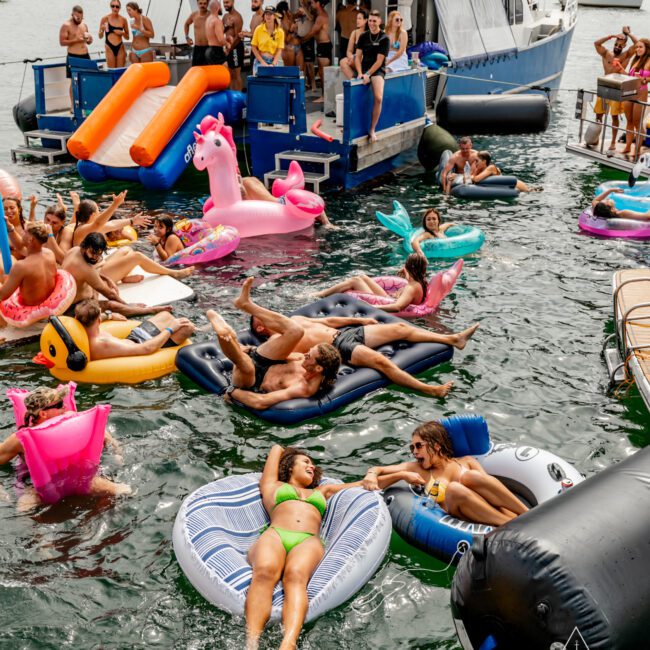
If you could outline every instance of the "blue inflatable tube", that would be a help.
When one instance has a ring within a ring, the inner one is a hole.
[[[327,394],[316,397],[288,400],[263,411],[245,408],[262,419],[280,424],[293,424],[329,413],[356,400],[370,392],[391,383],[385,376],[370,368],[352,367],[342,365],[334,386]],[[216,341],[189,345],[180,349],[176,358],[176,364],[179,370],[207,391],[222,395],[230,383],[233,365],[222,353]],[[430,343],[408,343],[402,340],[383,346],[377,350],[392,360],[397,366],[411,374],[416,374],[451,359],[454,349],[446,345]],[[297,310],[293,314],[316,318],[332,316],[375,318],[379,323],[404,322],[398,318],[374,307],[347,294],[334,294]],[[245,345],[258,345],[262,342],[248,329],[238,334],[239,341]]]
[[[10,244],[5,219],[5,214],[2,200],[0,200],[0,252],[2,256],[3,268],[5,275],[9,274],[12,265],[11,258]]]
[[[484,244],[485,236],[481,230],[473,226],[465,225],[456,225],[447,229],[443,238],[428,239],[420,243],[420,248],[427,258],[440,259],[458,258],[475,252]],[[403,246],[408,253],[414,252],[412,241],[424,232],[423,228],[413,228],[410,217],[405,209],[398,201],[393,201],[393,213],[389,215],[377,211],[376,216],[379,221],[390,230],[403,238]]]
[[[125,168],[110,167],[83,160],[78,161],[77,168],[81,177],[90,182],[102,182],[108,180],[139,182],[149,190],[168,190],[174,185],[193,157],[195,142],[193,134],[201,120],[207,115],[223,114],[226,123],[230,125],[241,122],[245,105],[245,95],[237,91],[226,90],[207,94],[201,99],[151,167],[141,167],[137,166]]]
[[[633,187],[629,187],[628,181],[608,181],[598,186],[594,193],[594,198],[610,189],[623,189],[623,194],[613,193],[606,198],[613,200],[616,208],[620,210],[630,210],[643,213],[650,211],[650,181],[636,183]]]

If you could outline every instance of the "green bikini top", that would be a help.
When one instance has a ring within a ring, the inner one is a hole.
[[[277,490],[275,494],[275,507],[286,501],[297,500],[314,506],[320,513],[323,516],[327,506],[326,499],[320,491],[315,490],[305,499],[301,499],[295,487],[287,483],[283,483]]]

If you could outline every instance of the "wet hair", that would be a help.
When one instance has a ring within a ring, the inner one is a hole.
[[[492,160],[490,153],[486,151],[479,151],[477,155],[478,158],[486,163],[486,166],[489,166],[491,164]]]
[[[436,234],[428,228],[426,224],[426,220],[428,215],[433,212],[438,218],[438,225],[440,226],[442,223],[442,218],[438,210],[434,208],[429,208],[423,213],[422,224],[422,228],[427,232],[431,234]]]
[[[459,145],[467,144],[471,144],[472,142],[471,137],[467,136],[463,136],[458,140]]]
[[[26,226],[25,230],[32,236],[42,244],[47,243],[49,233],[47,226],[44,222],[29,222]]]
[[[288,482],[290,479],[294,464],[298,456],[306,456],[313,464],[313,460],[305,450],[299,448],[287,447],[283,452],[280,458],[278,470],[278,479],[282,482]],[[307,488],[316,488],[320,483],[322,476],[322,470],[315,466],[313,480]]]
[[[642,42],[645,46],[645,50],[644,54],[640,57],[635,54],[630,63],[630,70],[640,71],[644,69],[650,57],[650,40],[646,38],[640,38],[636,43]]]
[[[426,275],[428,263],[426,258],[416,253],[412,253],[407,257],[404,267],[409,274],[422,288],[423,293],[422,302],[426,299],[427,289],[427,280]]]
[[[600,201],[594,206],[593,211],[593,215],[605,219],[611,219],[616,218],[616,208],[609,204],[604,202],[605,201]]]
[[[154,217],[154,223],[158,223],[165,228],[165,232],[166,238],[173,233],[173,222],[172,218],[167,215],[162,215]]]
[[[449,459],[454,458],[455,454],[454,448],[446,428],[438,421],[431,421],[422,424],[413,431],[412,435],[418,435],[425,443],[430,453],[436,453],[435,444],[439,445],[439,455]]]
[[[8,196],[3,198],[3,206],[5,201],[11,201],[16,203],[18,209],[18,213],[20,225],[22,229],[25,229],[25,224],[22,203],[19,197],[13,196]]]
[[[89,249],[95,252],[99,252],[104,253],[107,248],[107,242],[105,237],[102,233],[94,232],[88,234],[83,240],[80,245],[81,250],[87,250]]]
[[[81,200],[78,206],[76,214],[76,220],[77,224],[83,224],[87,223],[93,214],[98,211],[98,207],[96,203],[91,200],[85,199]]]
[[[76,305],[74,314],[76,319],[80,322],[82,326],[87,327],[91,325],[100,318],[101,310],[98,301],[94,299],[86,299],[81,301]]]
[[[126,6],[132,9],[137,12],[137,13],[142,14],[142,10],[137,2],[128,2]]]
[[[49,205],[45,211],[45,215],[52,215],[61,220],[65,221],[67,216],[65,208],[64,208],[59,205]]]
[[[315,361],[323,368],[323,378],[319,387],[318,394],[324,394],[334,386],[339,368],[342,362],[340,353],[330,344],[321,343],[317,346],[318,352],[318,356]]]

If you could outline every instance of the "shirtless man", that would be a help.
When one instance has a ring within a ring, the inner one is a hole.
[[[443,335],[412,326],[404,322],[381,324],[371,318],[333,317],[316,319],[299,316],[293,316],[288,319],[300,327],[304,333],[292,349],[296,352],[305,352],[319,344],[328,343],[338,350],[344,363],[349,365],[372,368],[383,374],[398,385],[418,391],[433,397],[444,397],[451,389],[453,381],[440,386],[431,386],[423,383],[397,366],[385,356],[373,349],[398,340],[447,344],[459,349],[463,349],[478,327],[478,323],[459,334]],[[273,327],[265,324],[270,322],[271,315],[279,315],[252,302],[250,295],[253,278],[247,278],[242,287],[242,292],[234,304],[241,310],[252,315],[252,328],[259,337],[267,337],[270,342],[277,336]]]
[[[231,76],[230,89],[240,91],[243,89],[243,82],[241,76],[241,71],[244,59],[244,45],[240,35],[243,29],[243,19],[241,15],[234,7],[234,0],[223,0],[223,4],[226,14],[223,19],[223,24],[228,48],[227,61]]]
[[[443,170],[441,176],[441,180],[442,188],[445,193],[449,194],[452,186],[463,182],[463,176],[465,164],[469,162],[471,166],[474,162],[478,160],[478,152],[472,148],[472,141],[470,137],[466,136],[459,139],[459,150],[452,155]]]
[[[141,263],[142,259],[138,257],[137,261],[128,259],[130,254],[123,255],[120,250],[113,257],[118,256],[116,269],[106,264],[101,269],[96,266],[101,261],[107,247],[106,239],[101,233],[90,233],[79,246],[73,248],[66,254],[61,267],[71,273],[76,280],[77,288],[75,299],[69,313],[73,313],[75,304],[85,299],[97,298],[99,292],[108,300],[101,302],[102,307],[108,312],[114,311],[127,316],[135,316],[163,311],[172,311],[170,305],[151,307],[126,303],[121,297],[116,283],[124,273],[128,274],[134,266]],[[143,256],[142,257],[161,269],[168,270]],[[126,262],[126,270],[121,267]],[[143,254],[131,252],[138,256]]]
[[[318,64],[321,87],[323,92],[323,96],[315,100],[315,104],[324,102],[324,68],[332,64],[332,45],[329,34],[329,17],[325,8],[330,0],[311,0],[311,7],[317,16],[311,30],[306,36],[301,39],[302,43],[308,42],[314,37],[316,41],[316,55]]]
[[[186,318],[174,318],[169,312],[161,312],[137,325],[126,338],[118,338],[109,333],[100,330],[101,312],[99,304],[96,300],[89,299],[81,302],[76,306],[74,315],[84,328],[88,336],[90,356],[91,360],[146,355],[151,354],[163,348],[174,347],[184,342],[195,330],[194,325]]]
[[[222,351],[234,364],[232,384],[226,391],[225,397],[227,401],[234,399],[251,408],[263,410],[285,400],[311,396],[327,390],[334,384],[341,361],[339,353],[330,344],[317,344],[305,349],[304,353],[293,353],[294,349],[303,335],[302,327],[292,319],[250,303],[250,307],[257,318],[278,334],[256,348],[246,349],[241,346],[234,331],[216,311],[208,310],[207,316],[218,338]],[[242,289],[242,296],[250,290],[250,281]]]
[[[80,5],[73,6],[70,19],[63,24],[60,29],[59,40],[61,46],[66,47],[67,51],[66,60],[66,76],[71,79],[71,71],[70,69],[71,59],[77,58],[90,59],[90,55],[87,46],[93,42],[93,38],[89,31],[87,26],[83,20],[83,10]],[[71,104],[73,98],[71,85],[70,92]]]
[[[198,10],[191,13],[184,25],[184,31],[187,44],[193,46],[192,61],[192,66],[199,66],[206,65],[205,54],[208,44],[205,28],[206,20],[209,14],[208,9],[208,4],[209,0],[197,0]],[[189,31],[192,24],[194,27],[194,39],[189,37]]]
[[[22,301],[25,305],[32,306],[38,305],[48,298],[54,289],[56,282],[57,267],[54,253],[44,246],[48,240],[48,228],[44,222],[27,222],[22,242],[24,258],[14,262],[8,276],[0,288],[0,302],[5,300],[20,288]],[[6,324],[0,318],[0,325]]]
[[[223,22],[220,16],[221,8],[219,0],[210,0],[208,7],[209,14],[205,23],[205,31],[208,44],[205,54],[205,65],[216,65],[226,63],[226,41]]]
[[[243,31],[239,34],[241,38],[251,38],[254,33],[256,28],[263,23],[263,11],[262,0],[251,0],[251,10],[253,13],[250,22],[249,31]]]
[[[606,36],[594,42],[594,46],[597,52],[601,56],[604,73],[607,74],[624,72],[626,65],[634,53],[634,47],[638,39],[630,33],[630,26],[623,26],[622,33]],[[612,136],[609,151],[615,151],[617,134],[619,123],[619,115],[624,114],[622,102],[611,100],[604,100],[598,96],[594,109],[597,121],[602,122],[604,113],[610,112],[612,119]],[[613,50],[609,50],[603,45],[611,39],[615,39]],[[625,50],[628,37],[632,40],[632,46]]]
[[[357,4],[349,0],[336,13],[336,24],[340,31],[339,48],[339,60],[346,59],[349,40],[352,33],[356,28],[357,14],[359,10]]]

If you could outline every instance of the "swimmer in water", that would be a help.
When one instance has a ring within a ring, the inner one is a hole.
[[[439,212],[434,208],[429,208],[424,213],[422,221],[422,227],[424,232],[417,236],[412,242],[413,249],[418,256],[426,257],[420,248],[420,243],[429,239],[446,238],[445,230],[457,224],[453,223],[447,223],[443,224]]]

